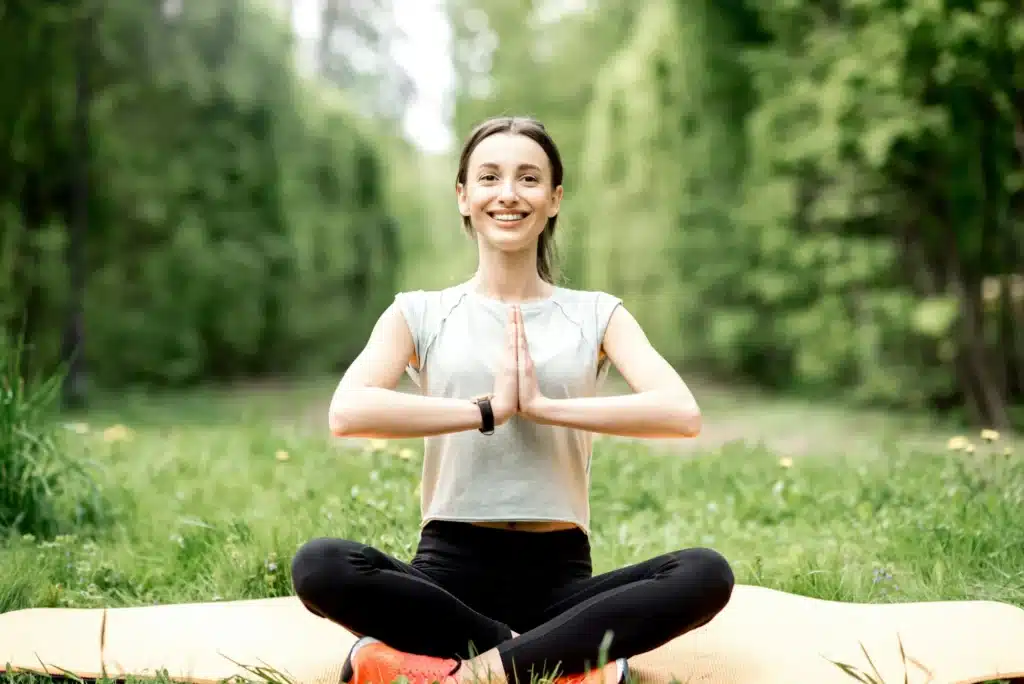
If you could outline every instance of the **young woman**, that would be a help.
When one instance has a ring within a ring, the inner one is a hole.
[[[693,437],[700,431],[701,416],[693,396],[673,368],[653,349],[640,326],[616,296],[555,286],[549,258],[562,192],[563,167],[557,148],[540,122],[522,118],[496,118],[480,124],[465,143],[455,187],[464,225],[477,242],[479,263],[470,281],[441,291],[400,293],[378,321],[363,351],[343,376],[331,402],[329,421],[333,434],[353,437],[426,438],[421,501],[423,523],[415,557],[407,564],[359,541],[325,538],[311,540],[299,550],[291,565],[295,592],[307,608],[361,636],[346,661],[342,679],[355,684],[388,684],[403,675],[412,683],[523,680],[560,672],[563,680],[616,684],[626,679],[626,658],[648,651],[711,620],[729,601],[735,579],[727,561],[712,549],[683,549],[598,576],[592,576],[588,495],[592,432],[646,438]],[[594,396],[611,362],[635,392],[622,396]],[[393,391],[404,371],[419,383],[420,395]],[[610,633],[605,668],[596,668],[605,633]]]

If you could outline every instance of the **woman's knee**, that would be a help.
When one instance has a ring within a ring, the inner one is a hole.
[[[706,610],[710,617],[721,611],[729,603],[735,584],[735,575],[729,562],[722,554],[712,549],[699,547],[679,551],[675,555],[678,562],[677,569],[690,581],[695,582],[697,590],[706,604]]]
[[[292,585],[295,593],[305,605],[315,612],[319,612],[317,606],[324,601],[325,595],[335,598],[353,584],[353,580],[358,576],[351,560],[359,554],[364,545],[347,540],[327,537],[311,539],[301,546],[292,559],[291,566]]]

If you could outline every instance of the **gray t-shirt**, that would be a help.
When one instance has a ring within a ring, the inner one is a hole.
[[[515,416],[488,436],[475,429],[425,438],[421,507],[423,523],[436,519],[468,521],[562,521],[574,523],[590,534],[589,480],[593,433],[561,427],[542,425]],[[509,304],[478,294],[466,284],[437,291],[400,292],[395,298],[413,336],[418,367],[408,366],[407,373],[426,395],[468,399],[493,392],[494,374],[505,349]],[[541,393],[551,399],[594,396],[610,365],[600,350],[607,325],[621,299],[602,292],[582,291],[556,287],[549,298],[520,303],[530,353],[535,365]]]

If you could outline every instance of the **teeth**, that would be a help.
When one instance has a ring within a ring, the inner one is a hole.
[[[526,215],[522,214],[496,214],[495,217],[497,220],[508,221],[513,221],[522,219]]]

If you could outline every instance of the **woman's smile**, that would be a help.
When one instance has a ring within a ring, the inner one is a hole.
[[[530,212],[518,210],[516,211],[505,210],[501,210],[488,213],[492,219],[499,227],[507,229],[517,228],[530,216]]]

